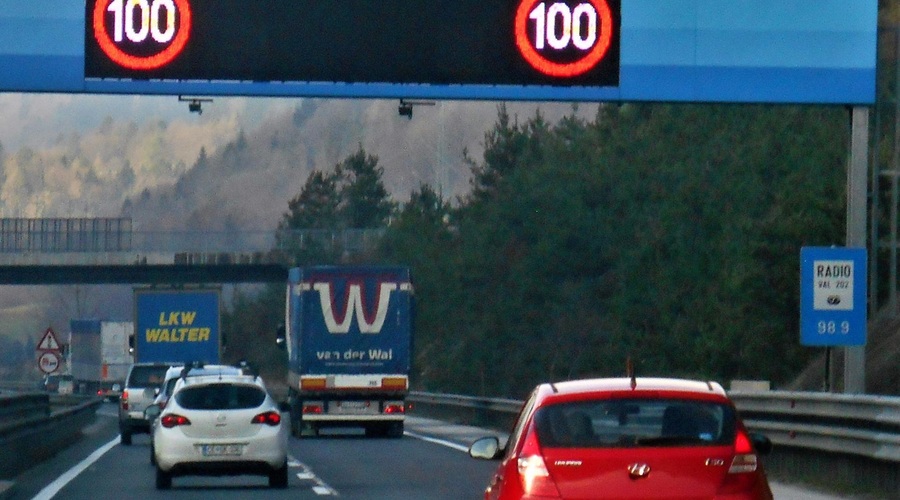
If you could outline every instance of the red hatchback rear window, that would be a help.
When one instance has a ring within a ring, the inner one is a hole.
[[[733,442],[735,434],[735,412],[729,405],[703,401],[672,399],[618,399],[575,402],[551,405],[539,409],[535,414],[536,428],[541,445],[548,447],[596,448],[724,445]]]

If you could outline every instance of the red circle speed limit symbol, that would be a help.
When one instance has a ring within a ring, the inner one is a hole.
[[[150,70],[159,68],[171,62],[184,48],[190,36],[191,24],[191,10],[188,0],[95,0],[92,23],[94,36],[103,52],[115,63],[125,68],[137,70]]]
[[[551,0],[521,0],[515,18],[515,39],[519,52],[534,69],[548,76],[566,78],[584,74],[596,66],[606,55],[611,45],[614,25],[613,15],[606,0],[583,0],[579,1]]]

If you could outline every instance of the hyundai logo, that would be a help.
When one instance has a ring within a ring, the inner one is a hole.
[[[832,296],[828,296],[826,300],[829,305],[836,305],[840,304],[841,301],[841,297],[837,295],[830,295]]]
[[[644,478],[648,476],[651,470],[650,465],[643,463],[633,463],[627,467],[628,472],[631,479],[639,479]]]

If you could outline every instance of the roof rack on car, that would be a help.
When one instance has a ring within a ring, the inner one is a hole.
[[[186,363],[182,369],[180,376],[182,379],[186,378],[189,372],[193,369],[199,369],[203,368],[204,364],[202,361],[195,361]]]
[[[237,366],[241,369],[243,373],[251,375],[255,378],[258,378],[259,376],[258,372],[255,369],[248,361],[242,359],[238,362]]]

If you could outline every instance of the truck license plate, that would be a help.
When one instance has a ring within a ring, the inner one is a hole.
[[[209,444],[207,445],[201,445],[201,449],[203,456],[239,456],[242,454],[243,444]]]
[[[337,407],[339,412],[344,413],[364,413],[368,411],[371,405],[366,401],[341,401]]]

